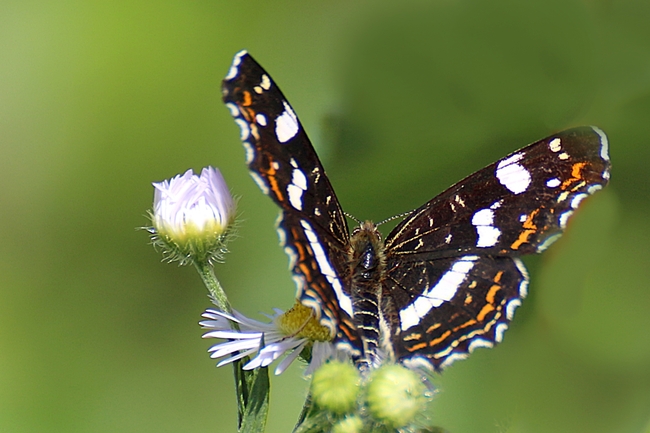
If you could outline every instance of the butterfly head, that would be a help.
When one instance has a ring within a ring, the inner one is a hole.
[[[384,245],[379,231],[374,223],[370,221],[366,221],[353,230],[350,241],[351,251],[350,263],[353,280],[360,282],[358,283],[367,282],[378,281],[383,273],[386,265],[386,261],[384,251]]]

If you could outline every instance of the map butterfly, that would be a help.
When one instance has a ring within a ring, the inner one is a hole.
[[[481,347],[490,347],[501,341],[515,310],[527,293],[528,275],[519,255],[542,252],[559,237],[582,200],[608,183],[610,166],[607,136],[597,127],[579,127],[559,132],[521,149],[463,179],[406,216],[384,240],[373,222],[365,221],[349,233],[345,215],[315,151],[292,107],[269,75],[245,50],[237,54],[222,86],[223,99],[240,128],[249,170],[261,189],[279,205],[281,213],[278,230],[298,287],[298,297],[303,304],[312,307],[321,324],[329,328],[335,344],[351,353],[359,366],[376,365],[384,358],[410,365],[422,365],[439,370]]]

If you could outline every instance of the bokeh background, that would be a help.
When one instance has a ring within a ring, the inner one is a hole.
[[[440,374],[431,419],[451,432],[650,432],[650,2],[626,0],[471,1],[467,0],[225,2],[217,0],[114,1],[1,1],[0,8],[0,432],[233,432],[237,425],[231,368],[215,369],[197,323],[210,301],[194,269],[163,264],[142,230],[153,194],[151,184],[191,168],[219,166],[240,202],[243,225],[226,263],[216,269],[236,308],[251,316],[292,305],[295,289],[274,229],[277,210],[248,177],[239,132],[220,99],[220,83],[236,51],[247,48],[273,76],[292,103],[319,152],[345,209],[358,218],[378,220],[415,208],[466,175],[528,143],[570,126],[596,124],[609,133],[613,165],[611,186],[584,203],[564,237],[542,256],[525,258],[531,274],[530,293],[501,346],[479,351]],[[295,366],[273,380],[269,432],[289,432],[298,416],[308,383]]]

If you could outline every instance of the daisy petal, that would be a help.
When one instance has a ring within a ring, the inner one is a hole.
[[[301,344],[291,353],[283,359],[275,369],[275,375],[279,375],[283,373],[288,367],[300,354],[308,342],[306,340]]]

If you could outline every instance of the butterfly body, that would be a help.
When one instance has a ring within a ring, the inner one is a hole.
[[[363,222],[350,233],[343,211],[321,163],[293,109],[272,79],[247,52],[238,53],[223,84],[223,98],[240,129],[250,173],[264,192],[282,209],[277,232],[289,257],[300,301],[313,309],[322,324],[330,329],[334,344],[350,353],[359,365],[375,365],[383,359],[441,369],[480,347],[490,347],[501,341],[515,310],[527,294],[528,274],[519,256],[543,251],[558,238],[583,199],[605,186],[609,179],[608,141],[604,133],[596,127],[579,127],[557,133],[521,149],[463,179],[406,216],[384,239],[372,222]]]
[[[362,346],[361,356],[357,359],[362,363],[377,364],[380,358],[378,352],[382,346],[383,326],[385,322],[382,312],[382,286],[386,271],[386,261],[383,242],[376,225],[367,220],[354,230],[351,236],[349,260],[350,280],[349,284],[353,307],[353,321],[358,331]]]

